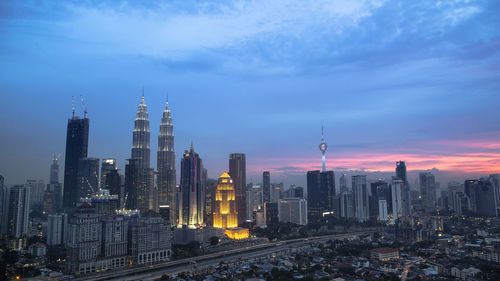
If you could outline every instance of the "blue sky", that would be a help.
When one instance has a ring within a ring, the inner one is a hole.
[[[320,168],[319,140],[321,123],[325,126],[328,149],[328,167],[337,170],[361,170],[365,173],[392,171],[395,161],[406,160],[409,170],[439,169],[446,178],[484,175],[500,169],[500,30],[500,1],[310,1],[297,1],[140,1],[27,1],[4,1],[0,6],[0,131],[0,171],[8,183],[22,183],[28,178],[47,178],[52,153],[64,153],[66,123],[71,114],[71,96],[85,96],[91,122],[89,155],[97,158],[116,157],[121,166],[130,155],[133,121],[143,86],[150,115],[152,138],[152,160],[156,158],[156,141],[162,111],[167,94],[173,113],[177,159],[193,140],[196,149],[204,159],[210,176],[215,177],[227,169],[228,153],[247,152],[248,177],[259,183],[262,170],[272,170],[274,180],[301,184],[305,182],[304,170]]]

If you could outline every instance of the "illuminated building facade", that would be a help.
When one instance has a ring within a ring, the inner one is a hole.
[[[101,188],[106,188],[107,177],[108,173],[115,171],[117,171],[118,167],[117,169],[116,159],[112,158],[106,158],[102,160],[101,167],[100,187]]]
[[[134,159],[135,179],[134,186],[128,186],[128,196],[135,204],[129,208],[139,209],[143,213],[156,208],[154,198],[153,169],[150,168],[150,134],[148,113],[143,94],[142,99],[138,107],[134,123],[133,138],[133,143],[131,151],[131,159]]]
[[[233,180],[234,184],[236,203],[237,212],[238,216],[238,225],[244,225],[247,219],[246,206],[246,158],[245,154],[241,153],[231,153],[229,156],[229,174]]]
[[[186,226],[190,228],[196,228],[204,224],[205,192],[203,177],[203,167],[202,160],[196,152],[194,152],[194,148],[192,145],[189,151],[184,151],[184,156],[181,160],[181,178],[179,198],[177,202],[178,208],[178,227]]]
[[[229,228],[236,228],[238,225],[238,214],[236,209],[235,192],[233,181],[228,173],[224,172],[218,180],[215,199],[215,208],[213,214],[213,226],[216,228],[228,229]]]
[[[227,172],[224,172],[218,180],[217,187],[215,194],[215,203],[213,219],[213,227],[218,228],[225,229],[225,234],[231,239],[245,239],[249,237],[249,231],[245,228],[238,228],[238,211],[236,199],[236,192],[233,181]]]
[[[161,121],[158,139],[157,164],[158,168],[157,184],[158,188],[158,204],[162,206],[169,206],[170,213],[169,217],[174,218],[176,212],[175,201],[176,179],[175,161],[174,140],[173,126],[171,112],[167,101]]]

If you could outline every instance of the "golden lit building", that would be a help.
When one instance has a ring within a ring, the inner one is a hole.
[[[238,226],[235,196],[235,191],[233,181],[226,171],[218,179],[217,187],[215,195],[215,206],[213,214],[213,226],[216,228],[228,229],[229,228],[235,228]]]
[[[248,229],[238,228],[237,208],[235,198],[235,190],[233,181],[227,172],[224,172],[218,180],[217,187],[215,194],[215,206],[213,214],[213,226],[216,228],[225,229],[225,234],[231,239],[245,239],[249,237]]]

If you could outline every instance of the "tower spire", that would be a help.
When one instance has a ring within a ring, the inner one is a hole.
[[[324,133],[323,126],[322,124],[321,129],[322,137],[320,145],[319,143],[319,148],[322,154],[322,171],[325,172],[326,170],[326,158],[325,154],[328,146],[324,138]]]
[[[74,97],[73,95],[72,97],[72,117],[74,117],[75,112]]]

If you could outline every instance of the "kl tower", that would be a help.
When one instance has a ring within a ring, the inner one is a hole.
[[[326,170],[326,160],[325,153],[327,149],[328,146],[326,142],[325,142],[323,130],[323,125],[321,128],[322,135],[321,142],[319,145],[319,148],[322,154],[322,172],[325,172]]]

